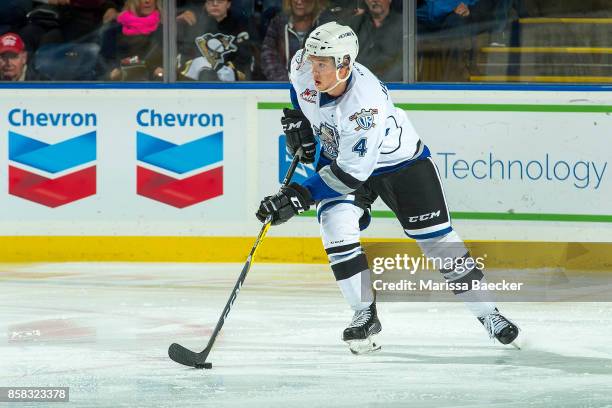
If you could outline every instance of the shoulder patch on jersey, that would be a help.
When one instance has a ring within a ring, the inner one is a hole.
[[[357,126],[355,129],[356,131],[361,130],[368,130],[376,126],[374,118],[374,114],[378,114],[378,109],[375,108],[371,109],[366,109],[368,110],[362,108],[360,112],[356,112],[348,118],[352,121],[356,121]]]
[[[317,91],[318,90],[313,90],[306,88],[301,94],[300,92],[300,97],[305,101],[311,103],[316,103]]]

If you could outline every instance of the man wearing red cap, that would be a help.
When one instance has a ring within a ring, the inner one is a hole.
[[[27,66],[27,54],[24,43],[19,35],[12,33],[6,33],[0,37],[0,80],[7,81],[24,81],[32,78],[29,78]]]

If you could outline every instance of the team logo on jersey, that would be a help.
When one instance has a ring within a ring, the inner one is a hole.
[[[352,121],[356,121],[357,126],[355,129],[356,131],[361,130],[368,130],[376,126],[374,120],[374,115],[378,114],[378,110],[375,108],[371,109],[361,109],[361,111],[355,113],[348,118]]]
[[[321,143],[321,148],[330,158],[334,159],[338,156],[339,138],[337,129],[333,126],[325,122],[322,122],[320,127],[314,126],[315,134],[319,139]]]
[[[195,39],[196,46],[197,46],[203,57],[207,59],[213,69],[217,69],[221,66],[225,64],[225,59],[228,54],[235,52],[239,49],[236,44],[249,39],[248,33],[242,31],[238,36],[228,35],[220,33],[207,33]]]
[[[311,103],[315,103],[316,102],[317,92],[316,90],[312,90],[307,88],[307,89],[303,91],[300,95],[301,98],[307,102]]]

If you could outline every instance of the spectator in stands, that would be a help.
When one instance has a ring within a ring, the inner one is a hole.
[[[397,81],[402,81],[402,54],[401,37],[403,33],[403,24],[401,15],[390,8],[392,0],[365,0],[367,7],[365,12],[352,18],[349,23],[357,35],[359,42],[359,52],[357,60],[367,66],[380,79],[386,82]]]
[[[117,15],[119,9],[115,0],[35,0],[41,3],[28,14],[28,23],[21,31],[21,35],[26,44],[26,48],[30,51],[36,50],[42,45],[52,43],[75,42],[96,42],[95,33],[102,23],[112,21]]]
[[[251,22],[254,26],[258,39],[264,39],[267,32],[268,27],[274,17],[276,17],[282,10],[282,0],[254,0],[253,7],[254,5],[254,12],[251,18]]]
[[[417,9],[418,31],[436,31],[462,25],[466,23],[471,12],[469,8],[476,5],[479,0],[426,0],[419,2]]]
[[[464,82],[469,76],[469,67],[471,63],[472,33],[475,27],[472,26],[472,14],[479,0],[418,0],[417,13],[418,67],[425,70],[418,75],[427,78],[433,76],[436,80]]]
[[[364,0],[328,0],[326,8],[321,13],[319,20],[319,24],[323,24],[328,22],[335,21],[339,23],[339,24],[348,25],[353,17],[363,14],[367,7]]]
[[[12,33],[6,33],[0,37],[0,77],[2,81],[23,81],[35,79],[31,73],[31,69],[27,66],[27,54],[23,40],[21,39],[19,35]]]
[[[269,26],[262,45],[261,60],[262,69],[266,79],[276,81],[288,81],[288,69],[292,56],[302,47],[304,40],[311,29],[318,24],[317,18],[321,10],[320,0],[283,0],[283,11],[273,18]]]
[[[110,67],[109,79],[128,81],[159,80],[163,79],[163,54],[161,22],[161,0],[126,0],[123,12],[118,15],[117,20],[118,25],[113,29],[108,30],[103,41],[102,54],[107,60]]]
[[[197,22],[197,17],[200,13],[202,0],[176,0],[177,20],[192,26]],[[233,18],[241,20],[241,24],[248,25],[248,19],[254,15],[253,10],[258,6],[257,2],[262,0],[230,0],[231,2],[230,10]],[[264,0],[267,2],[279,3],[283,0]]]
[[[0,6],[0,35],[9,32],[18,32],[26,23],[26,15],[32,8],[32,0],[4,0],[2,6]]]
[[[178,28],[178,47],[180,55],[180,79],[192,80],[229,81],[237,81],[250,79],[253,68],[253,58],[251,50],[250,37],[246,24],[242,19],[234,17],[230,11],[231,4],[230,0],[206,0],[196,16],[196,22],[192,25],[179,21]]]
[[[190,1],[178,0],[176,5],[177,9],[177,21],[189,25],[187,26],[192,26],[196,24],[197,20],[197,13],[198,7]]]

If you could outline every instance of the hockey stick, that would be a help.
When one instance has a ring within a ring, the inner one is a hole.
[[[248,256],[245,264],[232,291],[230,296],[210,338],[206,347],[202,352],[196,353],[174,342],[169,348],[168,353],[169,357],[177,363],[201,369],[203,368],[208,369],[212,368],[212,363],[205,361],[211,351],[215,341],[233,305],[249,271],[256,251],[266,234],[271,225],[271,220],[269,217],[262,227],[256,240]],[[294,157],[282,183],[282,186],[286,186],[290,181],[297,166],[300,156],[300,151]]]

